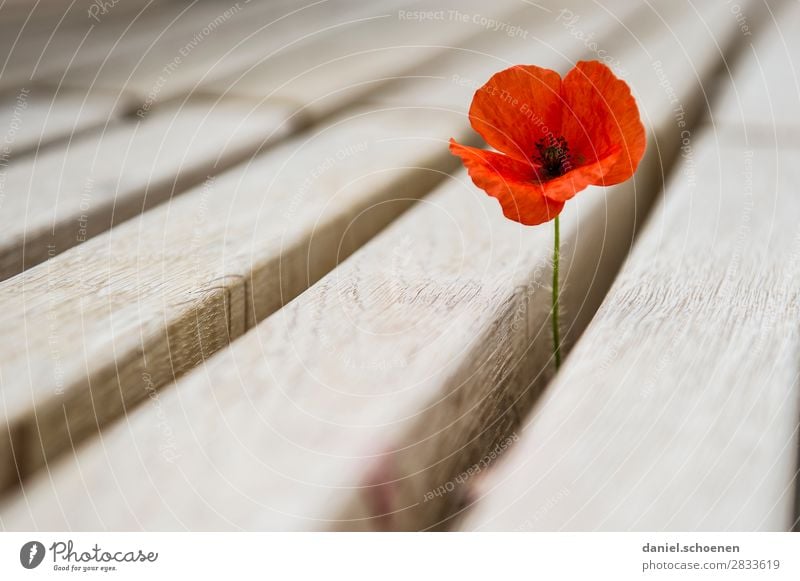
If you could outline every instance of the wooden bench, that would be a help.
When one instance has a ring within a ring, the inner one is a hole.
[[[624,2],[421,2],[397,1],[365,4],[346,12],[327,2],[298,13],[283,2],[251,5],[219,20],[214,33],[202,33],[221,8],[178,2],[108,14],[87,33],[120,42],[84,52],[76,67],[52,60],[59,80],[32,77],[32,89],[45,95],[21,144],[2,169],[0,319],[9,331],[0,338],[0,526],[7,530],[465,530],[790,529],[794,524],[798,410],[796,281],[800,243],[791,220],[794,139],[799,91],[782,91],[795,42],[787,23],[799,15],[796,5],[766,10],[759,2],[697,4],[684,0],[651,6]],[[503,219],[495,201],[476,190],[446,147],[448,138],[474,140],[466,114],[473,93],[494,71],[526,61],[565,72],[579,59],[605,59],[631,85],[648,132],[648,151],[633,181],[607,188],[590,188],[569,203],[562,216],[564,366],[555,374],[550,348],[551,228],[525,228]],[[165,67],[191,41],[194,46],[154,94]],[[4,119],[14,118],[15,102],[7,99]],[[73,35],[85,26],[65,16]]]

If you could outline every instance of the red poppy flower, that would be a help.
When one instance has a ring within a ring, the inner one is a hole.
[[[565,202],[589,185],[613,185],[632,177],[645,150],[645,133],[635,101],[627,84],[616,77],[608,67],[596,61],[578,63],[562,80],[557,72],[530,65],[518,65],[497,73],[475,93],[469,113],[471,125],[496,152],[465,146],[450,139],[450,151],[461,158],[474,183],[499,201],[506,217],[526,225],[535,225],[551,220],[560,213]]]

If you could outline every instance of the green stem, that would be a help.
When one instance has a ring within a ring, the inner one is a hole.
[[[560,368],[561,362],[559,319],[559,269],[560,247],[559,217],[557,215],[554,220],[554,236],[553,259],[552,305],[552,312],[551,317],[552,323],[553,351],[556,371]]]

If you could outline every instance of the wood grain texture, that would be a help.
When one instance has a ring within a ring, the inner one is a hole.
[[[442,135],[463,135],[461,116],[407,109],[357,111],[266,154],[106,233],[0,284],[0,309],[4,327],[20,329],[18,333],[3,335],[2,434],[10,434],[23,475],[42,465],[45,457],[52,457],[198,362],[306,288],[426,191],[456,164],[445,148]]]
[[[322,178],[326,195],[334,195],[340,188],[351,189],[361,192],[342,209],[332,211],[329,207],[318,223],[302,220],[281,247],[260,248],[255,241],[238,238],[230,244],[234,255],[226,254],[232,274],[227,278],[212,270],[200,269],[199,280],[185,274],[186,262],[168,263],[174,259],[175,247],[185,246],[186,232],[193,231],[193,238],[204,239],[207,219],[200,225],[192,223],[198,211],[206,216],[205,201],[209,194],[202,189],[187,196],[190,212],[171,216],[168,222],[163,222],[165,214],[159,214],[134,231],[126,225],[100,243],[53,263],[50,267],[20,281],[22,286],[10,291],[10,296],[19,293],[19,288],[36,289],[26,291],[28,297],[37,292],[47,295],[50,289],[49,280],[57,280],[67,289],[60,301],[81,305],[74,314],[88,308],[99,329],[104,329],[115,308],[113,302],[110,311],[102,305],[105,295],[99,300],[92,296],[92,290],[83,285],[63,283],[67,279],[74,280],[74,276],[89,276],[96,271],[118,280],[136,280],[144,289],[134,295],[146,303],[141,309],[141,321],[161,321],[167,327],[167,334],[156,334],[151,338],[158,345],[150,346],[141,338],[142,350],[154,350],[158,355],[149,357],[160,362],[165,351],[175,355],[174,369],[167,371],[161,367],[158,373],[148,375],[156,388],[198,361],[202,355],[176,353],[169,334],[174,325],[180,327],[193,316],[180,311],[166,315],[160,310],[165,304],[172,305],[169,286],[156,281],[172,277],[181,282],[175,288],[182,305],[193,304],[203,296],[205,287],[213,280],[223,279],[238,291],[227,291],[236,313],[228,317],[232,328],[227,335],[206,320],[215,321],[225,315],[218,304],[202,306],[212,310],[213,314],[200,316],[199,337],[216,333],[225,342],[273,311],[335,265],[337,259],[347,255],[390,220],[415,198],[423,194],[440,176],[430,172],[415,172],[410,165],[407,176],[415,176],[413,183],[406,184],[397,192],[390,191],[385,184],[394,184],[395,175],[406,175],[398,168],[399,174],[382,173],[362,179],[359,184],[349,184],[343,175],[359,175],[354,164],[373,154],[373,149],[387,151],[386,156],[380,155],[375,162],[384,163],[396,152],[396,160],[426,161],[423,167],[453,167],[455,162],[440,145],[441,135],[458,135],[455,119],[461,119],[464,111],[462,106],[457,117],[434,108],[412,110],[405,113],[378,112],[370,121],[381,124],[386,117],[385,142],[377,138],[380,127],[367,131],[358,128],[360,124],[370,122],[361,114],[355,114],[356,130],[352,135],[343,127],[332,132],[331,141],[325,140],[305,160],[300,153],[289,156],[291,149],[285,151],[278,159],[291,158],[292,171],[280,171],[276,165],[268,164],[269,170],[259,171],[260,164],[256,163],[253,172],[247,167],[238,176],[251,176],[248,187],[252,190],[241,203],[256,203],[266,188],[271,192],[273,186],[278,193],[274,203],[267,206],[275,221],[265,230],[275,237],[275,231],[287,227],[295,214],[305,215],[304,201]],[[132,390],[139,394],[143,383],[134,364],[132,373],[125,371],[129,357],[143,357],[137,350],[133,356],[123,348],[117,353],[92,353],[92,362],[86,370],[86,353],[76,341],[76,350],[64,354],[56,347],[49,353],[43,339],[47,326],[42,326],[30,341],[39,346],[24,355],[31,361],[47,360],[37,381],[60,398],[66,390],[52,385],[76,385],[78,392],[83,394],[87,385],[92,383],[93,374],[106,367],[112,371],[110,376],[103,370],[103,378],[122,384],[122,392]],[[397,115],[401,120],[418,114],[420,121],[432,119],[431,128],[444,130],[437,134],[438,152],[433,156],[427,143],[417,155],[402,150],[409,145],[407,133],[396,128]],[[225,205],[230,201],[225,200],[219,213],[232,221],[233,226],[226,223],[225,233],[239,233],[238,226],[246,233],[252,227],[254,216],[246,212],[240,217],[235,215],[241,208]],[[58,321],[59,332],[55,342],[61,345],[60,334],[80,336],[84,333],[76,317],[74,323]],[[419,106],[425,102],[426,94],[421,96],[416,85],[403,88],[407,106]],[[173,232],[177,239],[166,236],[143,249],[138,238],[144,232]],[[121,282],[108,292],[121,294],[121,305],[133,297]],[[76,366],[76,375],[63,374],[63,361],[84,361]],[[90,413],[75,406],[81,427],[88,429]],[[100,424],[118,412],[119,403],[109,405],[110,413],[100,410]],[[219,243],[220,231],[210,230],[206,243],[211,247]],[[56,424],[55,432],[60,434],[71,421],[61,422],[55,415],[51,416]],[[358,229],[348,223],[371,204],[370,210],[360,218]],[[237,190],[241,185],[233,178],[224,185],[229,191]],[[37,437],[16,436],[24,448]],[[122,271],[109,270],[109,264],[117,266],[111,258],[111,247]],[[63,438],[49,438],[58,443],[55,450],[60,450],[69,443]],[[390,204],[379,203],[386,199],[393,199],[398,195],[407,201]],[[27,315],[25,309],[15,305],[16,315],[23,321]],[[472,90],[462,87],[462,102],[467,103]],[[21,414],[30,413],[30,405],[22,404],[19,408]],[[269,181],[271,173],[281,173],[281,178],[273,183]],[[250,297],[247,310],[238,299],[244,296]],[[140,260],[139,256],[156,257],[153,264]],[[127,261],[143,271],[137,272],[124,266]],[[114,377],[113,370],[122,367],[121,379]],[[210,341],[212,351],[220,345],[213,337]],[[101,244],[109,246],[108,251],[98,253]],[[25,392],[24,388],[10,387],[8,391]],[[312,205],[310,211],[320,213],[319,205]],[[93,391],[103,391],[107,383],[100,388],[91,387]],[[25,462],[35,468],[40,461]],[[40,445],[46,453],[51,444]],[[299,152],[304,152],[305,148],[295,145]],[[280,203],[288,206],[279,212]],[[38,449],[33,456],[43,456]],[[363,141],[355,138],[360,135],[364,136]],[[378,149],[370,146],[374,140]],[[129,327],[120,333],[130,333]],[[186,301],[187,292],[193,295]],[[295,191],[290,198],[287,191]],[[363,166],[372,168],[372,162]],[[148,118],[146,124],[156,118]],[[82,326],[84,316],[80,314]]]
[[[416,528],[436,525],[462,503],[464,487],[426,501],[426,493],[448,483],[460,470],[481,463],[486,451],[514,437],[515,410],[524,409],[536,395],[536,386],[527,387],[533,376],[538,386],[548,375],[549,344],[547,291],[551,231],[526,229],[503,219],[492,201],[473,189],[465,175],[461,176],[411,211],[350,259],[230,347],[158,397],[158,414],[168,431],[154,429],[154,408],[146,405],[101,435],[101,439],[51,470],[54,483],[43,477],[25,488],[26,498],[0,510],[4,527],[147,529],[222,529]],[[574,204],[564,217],[565,237],[573,238],[586,204]],[[606,197],[585,200],[605,206]]]
[[[163,201],[215,173],[248,158],[261,147],[286,134],[285,111],[271,107],[255,108],[238,104],[216,104],[202,102],[168,109],[144,119],[117,124],[35,156],[11,162],[3,174],[2,188],[5,195],[0,216],[0,278],[6,278],[56,255]]]
[[[40,476],[26,488],[26,499],[9,502],[1,512],[5,528],[224,529],[399,529],[438,528],[467,501],[465,480],[479,477],[515,436],[515,428],[550,376],[549,288],[551,229],[526,229],[501,218],[495,202],[474,189],[463,175],[402,218],[345,263],[239,341],[158,397],[157,410],[144,405],[85,449],[53,468],[52,480]],[[635,181],[611,189],[589,189],[567,207],[562,224],[565,247],[565,325],[575,337],[605,288],[598,273],[613,271],[625,253],[646,198],[656,192],[663,171],[657,148],[653,148]],[[695,51],[704,54],[719,40],[732,41],[731,27],[720,19],[716,37],[695,35],[684,64],[669,64],[685,106],[698,107],[700,91],[687,74]],[[643,108],[656,128],[671,128],[672,108],[662,107],[660,79],[654,75]],[[662,32],[650,17],[632,22],[632,38],[658,38]],[[636,57],[629,61],[634,78],[647,78],[652,56]],[[661,59],[677,59],[674,44],[647,41]],[[673,11],[671,25],[687,26],[679,9]],[[715,60],[697,57],[711,69]]]
[[[796,525],[795,506],[800,389],[797,280],[800,275],[800,239],[792,217],[798,208],[796,148],[761,142],[757,126],[750,127],[745,107],[737,117],[727,117],[736,95],[725,94],[711,116],[726,123],[706,126],[692,142],[660,203],[597,315],[577,345],[562,372],[528,420],[521,443],[473,493],[479,499],[463,526],[464,530],[788,530]],[[741,64],[733,67],[733,87],[751,86],[752,53],[745,53]],[[784,45],[767,24],[764,39],[756,44],[772,54],[771,45]],[[740,101],[752,106],[751,95]]]
[[[792,526],[793,492],[797,454],[798,404],[798,238],[790,217],[797,208],[794,183],[798,178],[793,150],[777,153],[706,134],[696,150],[696,187],[677,177],[595,319],[527,426],[522,443],[482,487],[485,495],[465,529],[653,530],[787,530]]]

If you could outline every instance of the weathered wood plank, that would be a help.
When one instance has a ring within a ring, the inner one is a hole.
[[[800,240],[794,218],[798,210],[796,148],[754,141],[748,114],[757,90],[741,99],[747,106],[737,116],[726,117],[726,125],[707,126],[680,167],[603,305],[528,423],[520,444],[474,494],[479,500],[463,526],[469,530],[787,530],[796,525],[794,512],[800,399],[798,379]],[[772,34],[733,71],[734,87],[751,86],[753,54],[764,60],[784,43],[778,35]],[[726,95],[720,107],[724,118],[734,97]]]
[[[20,333],[3,335],[4,351],[1,418],[6,422],[1,434],[11,433],[20,464],[26,473],[41,465],[44,455],[55,454],[137,402],[199,361],[307,287],[416,198],[425,194],[455,162],[437,136],[464,133],[461,116],[414,110],[379,110],[355,112],[316,132],[297,139],[132,220],[96,238],[0,284],[0,317],[7,328],[18,328]],[[367,214],[355,224],[351,222],[363,212]]]
[[[258,148],[286,134],[285,111],[271,107],[255,108],[234,104],[195,103],[165,110],[144,120],[132,120],[111,126],[101,133],[84,137],[36,156],[11,162],[3,173],[3,201],[0,219],[0,278],[6,278],[43,261],[163,201],[212,174],[250,157]]]
[[[2,510],[4,527],[145,528],[434,528],[461,506],[464,488],[459,481],[458,492],[427,498],[432,492],[477,465],[514,434],[514,425],[549,376],[548,292],[550,229],[525,229],[502,219],[493,202],[460,178],[405,216],[351,259],[220,355],[158,397],[157,410],[141,408],[78,455],[64,460],[50,480],[42,477],[26,488],[26,499],[9,503]],[[635,182],[603,191],[590,189],[567,208],[562,226],[566,242],[566,294],[567,325],[577,329],[582,305],[598,285],[591,266],[619,262],[630,239],[642,199],[633,195],[646,184],[653,194],[662,174],[656,147]],[[646,42],[648,52],[630,57],[631,75],[645,81],[643,108],[654,128],[671,128],[672,108],[662,106],[661,77],[647,75],[653,56],[680,61],[667,65],[676,78],[676,90],[687,107],[697,108],[703,92],[687,73],[696,61],[713,69],[716,59],[703,56],[719,41],[723,47],[734,39],[728,22],[718,18],[712,34],[701,35],[689,25],[693,17],[677,8],[666,23],[686,29],[693,40],[685,55],[668,42]],[[630,23],[630,39],[657,38],[664,31],[650,17]],[[152,430],[157,418],[165,429]],[[554,50],[553,63],[564,57]]]

